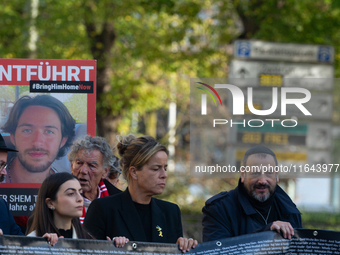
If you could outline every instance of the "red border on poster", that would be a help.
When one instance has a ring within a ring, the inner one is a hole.
[[[76,81],[76,77],[78,77],[80,81],[93,81],[94,88],[92,93],[87,94],[87,133],[92,136],[95,136],[96,132],[96,60],[75,60],[53,59],[0,59],[0,85],[29,85],[30,80],[54,80],[59,81],[63,80],[68,81]],[[47,69],[50,69],[50,79],[40,79],[43,78],[48,77],[48,73]],[[80,70],[79,74],[76,74],[75,67],[79,68]],[[65,74],[60,74],[64,69]],[[53,79],[54,76],[57,79]]]
[[[94,137],[96,133],[96,60],[75,60],[53,59],[0,59],[0,85],[6,85],[29,86],[31,81],[70,81],[74,82],[79,81],[88,81],[93,82],[93,93],[87,93],[87,108],[86,133]],[[41,183],[0,183],[0,197],[4,198],[8,203],[13,215],[18,216],[29,216],[34,206],[35,201],[34,199],[40,187]],[[24,207],[29,208],[24,210],[20,208]],[[38,94],[41,92],[33,92]],[[26,201],[21,202],[22,199]]]

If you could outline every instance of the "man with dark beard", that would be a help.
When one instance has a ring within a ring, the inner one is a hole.
[[[252,233],[270,230],[274,230],[282,234],[284,238],[290,239],[294,232],[294,228],[301,228],[301,214],[292,201],[288,196],[277,184],[279,180],[278,172],[275,171],[275,166],[278,165],[276,157],[273,151],[266,147],[262,146],[257,146],[248,150],[243,157],[241,169],[240,168],[241,176],[237,187],[229,192],[225,191],[207,200],[202,210],[203,212],[203,242]]]
[[[67,149],[69,148],[75,135],[75,121],[64,104],[54,97],[47,95],[39,95],[35,97],[24,96],[17,100],[10,112],[9,117],[6,123],[2,128],[4,132],[10,133],[10,140],[18,152],[15,156],[9,156],[8,160],[6,182],[9,183],[42,183],[45,178],[58,170],[51,168],[52,163],[66,154]]]

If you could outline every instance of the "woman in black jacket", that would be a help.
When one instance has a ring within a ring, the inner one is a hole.
[[[179,249],[185,252],[197,246],[197,241],[192,239],[183,238],[180,210],[178,206],[172,203],[153,198],[153,195],[161,194],[165,188],[167,175],[167,166],[168,152],[166,147],[155,141],[154,137],[148,136],[136,137],[131,134],[121,139],[117,146],[121,158],[120,163],[123,170],[123,175],[128,183],[128,187],[123,193],[93,201],[88,209],[84,223],[84,226],[95,238],[103,240],[117,236],[123,236],[133,241],[172,243],[179,244]]]

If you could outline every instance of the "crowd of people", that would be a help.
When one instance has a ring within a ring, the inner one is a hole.
[[[108,240],[113,240],[116,247],[122,247],[131,240],[136,241],[171,243],[176,243],[184,253],[197,246],[197,240],[183,237],[180,209],[175,204],[157,199],[152,196],[162,193],[166,185],[168,149],[159,143],[152,137],[148,136],[136,137],[132,135],[122,138],[117,147],[121,157],[120,164],[111,147],[105,139],[100,137],[92,137],[87,135],[76,140],[71,147],[68,155],[71,165],[71,173],[63,172],[49,174],[42,183],[38,195],[35,207],[27,223],[27,236],[36,236],[45,237],[52,246],[61,238],[74,238]],[[0,223],[3,234],[19,235],[23,234],[11,215],[6,202],[1,198],[0,211],[4,210],[9,220]],[[6,175],[7,152],[15,150],[6,146],[4,139],[0,136],[0,159],[2,175]],[[128,184],[127,189],[123,192],[113,185],[107,178],[109,174],[115,174],[117,179],[121,171]]]
[[[162,193],[166,185],[168,152],[167,148],[150,136],[137,137],[130,135],[119,138],[116,146],[120,159],[113,154],[114,150],[103,137],[81,136],[72,142],[74,135],[74,124],[58,103],[46,104],[47,96],[38,96],[33,99],[26,97],[19,101],[20,107],[15,105],[18,114],[9,118],[9,124],[5,126],[15,147],[8,147],[0,133],[0,178],[5,179],[9,182],[20,179],[30,173],[26,180],[42,182],[34,209],[26,224],[26,235],[44,237],[53,245],[61,238],[112,240],[116,247],[122,247],[129,241],[153,242],[178,244],[180,250],[185,253],[199,244],[197,240],[183,237],[183,233],[180,208],[175,204],[152,197]],[[257,146],[248,150],[243,157],[242,166],[257,166],[259,171],[241,173],[238,185],[234,190],[223,192],[207,200],[203,209],[203,242],[210,241],[262,231],[276,231],[289,239],[294,235],[294,228],[302,228],[301,214],[287,194],[278,185],[279,173],[260,170],[263,165],[277,166],[278,162],[273,151],[263,146]],[[24,235],[23,230],[15,222],[5,201],[0,198],[0,234],[11,235]],[[52,166],[54,159],[65,154],[65,148],[70,148],[67,156],[71,167],[70,172],[55,170]],[[124,177],[128,185],[125,191],[119,190],[116,186],[120,173]],[[53,116],[47,120],[41,116]],[[37,111],[44,113],[40,116]],[[7,178],[10,170],[11,176]],[[66,131],[73,128],[72,132]],[[10,151],[12,156],[8,157]]]

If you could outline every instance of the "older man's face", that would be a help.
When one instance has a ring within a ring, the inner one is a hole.
[[[87,198],[92,201],[93,199],[97,198],[98,194],[98,185],[101,179],[105,179],[108,172],[109,167],[104,168],[103,163],[103,154],[98,150],[86,151],[88,150],[80,150],[77,154],[76,158],[71,164],[71,173],[76,176],[79,180],[83,191],[83,195]]]
[[[248,192],[249,195],[259,201],[262,202],[266,201],[274,192],[278,181],[279,180],[278,175],[275,171],[265,171],[267,172],[262,171],[261,166],[271,166],[274,168],[276,165],[276,163],[273,156],[267,154],[265,158],[257,156],[258,155],[254,154],[248,157],[246,164],[246,166],[257,166],[258,171],[249,172],[247,173],[245,172],[241,173],[241,181]]]
[[[1,169],[0,174],[0,182],[2,182],[7,174],[6,169],[1,167],[2,165],[6,164],[7,160],[7,153],[8,155],[7,151],[0,150],[0,171]]]

